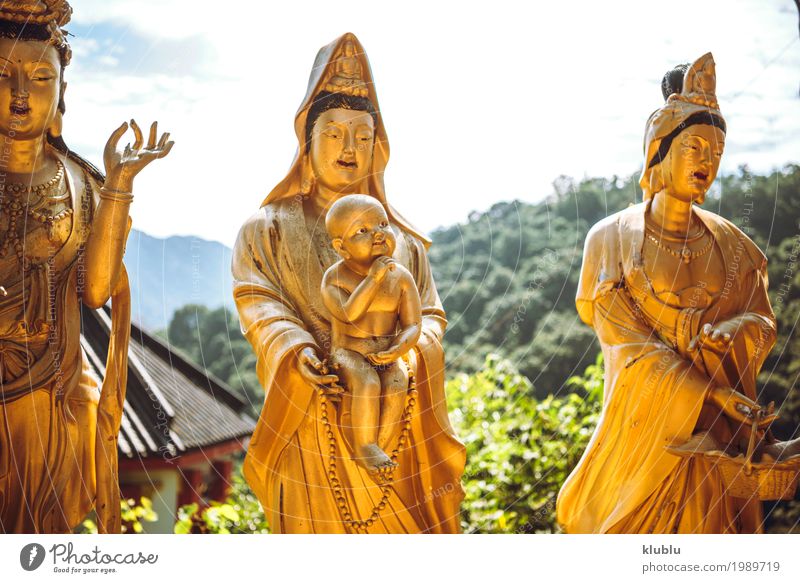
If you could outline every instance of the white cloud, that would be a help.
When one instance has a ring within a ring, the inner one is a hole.
[[[75,0],[75,23],[85,31],[74,43],[77,52],[70,72],[65,135],[76,149],[98,162],[108,132],[133,114],[143,124],[156,117],[178,142],[169,158],[152,165],[138,179],[133,213],[137,227],[156,235],[197,234],[231,244],[242,221],[283,176],[296,149],[292,117],[302,97],[317,49],[348,29],[357,34],[369,53],[393,150],[386,177],[390,200],[424,230],[464,219],[469,212],[512,197],[535,201],[551,191],[550,184],[560,174],[607,176],[634,173],[641,162],[641,135],[647,115],[661,103],[659,81],[669,67],[713,50],[718,67],[718,94],[730,127],[723,171],[733,171],[741,162],[763,171],[796,159],[800,146],[797,115],[800,60],[796,15],[779,2],[710,2],[700,6],[687,0],[654,5],[634,2],[549,5],[546,10],[515,3],[405,3],[402,9],[374,2],[237,3],[227,10],[218,3],[178,0]],[[207,55],[176,55],[173,51],[183,46],[190,52],[206,47]],[[102,33],[110,27],[120,32],[110,47]],[[202,62],[200,68],[185,64],[194,56]]]

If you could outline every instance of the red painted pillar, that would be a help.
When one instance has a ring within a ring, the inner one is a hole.
[[[178,497],[178,506],[194,503],[200,503],[201,499],[200,492],[202,484],[202,472],[197,469],[182,469],[181,474],[183,478],[180,491]]]
[[[231,478],[233,466],[233,462],[229,460],[218,460],[213,463],[212,480],[212,484],[209,490],[209,499],[221,502],[227,498],[231,488]]]

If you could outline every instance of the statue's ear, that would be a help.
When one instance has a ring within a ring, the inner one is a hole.
[[[59,102],[58,109],[62,115],[66,112],[65,101],[64,97],[67,87],[67,83],[62,80],[60,86],[59,98]]]
[[[332,240],[332,245],[334,249],[342,258],[347,259],[349,258],[349,254],[343,247],[341,238],[337,237]]]

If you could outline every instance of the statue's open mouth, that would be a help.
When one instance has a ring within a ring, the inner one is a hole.
[[[355,161],[351,162],[346,161],[342,160],[337,160],[337,164],[341,167],[350,169],[354,169],[357,168],[357,164]]]
[[[707,180],[708,176],[707,174],[698,171],[698,172],[693,173],[693,176],[697,179],[704,182]]]
[[[26,103],[20,102],[15,102],[10,106],[10,110],[13,115],[24,116],[28,115],[30,112],[30,107]]]

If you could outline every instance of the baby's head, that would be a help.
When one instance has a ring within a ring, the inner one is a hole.
[[[371,196],[360,194],[343,196],[330,207],[325,220],[326,227],[334,248],[345,261],[368,265],[381,256],[391,256],[395,250],[396,240],[386,212],[380,202]]]

